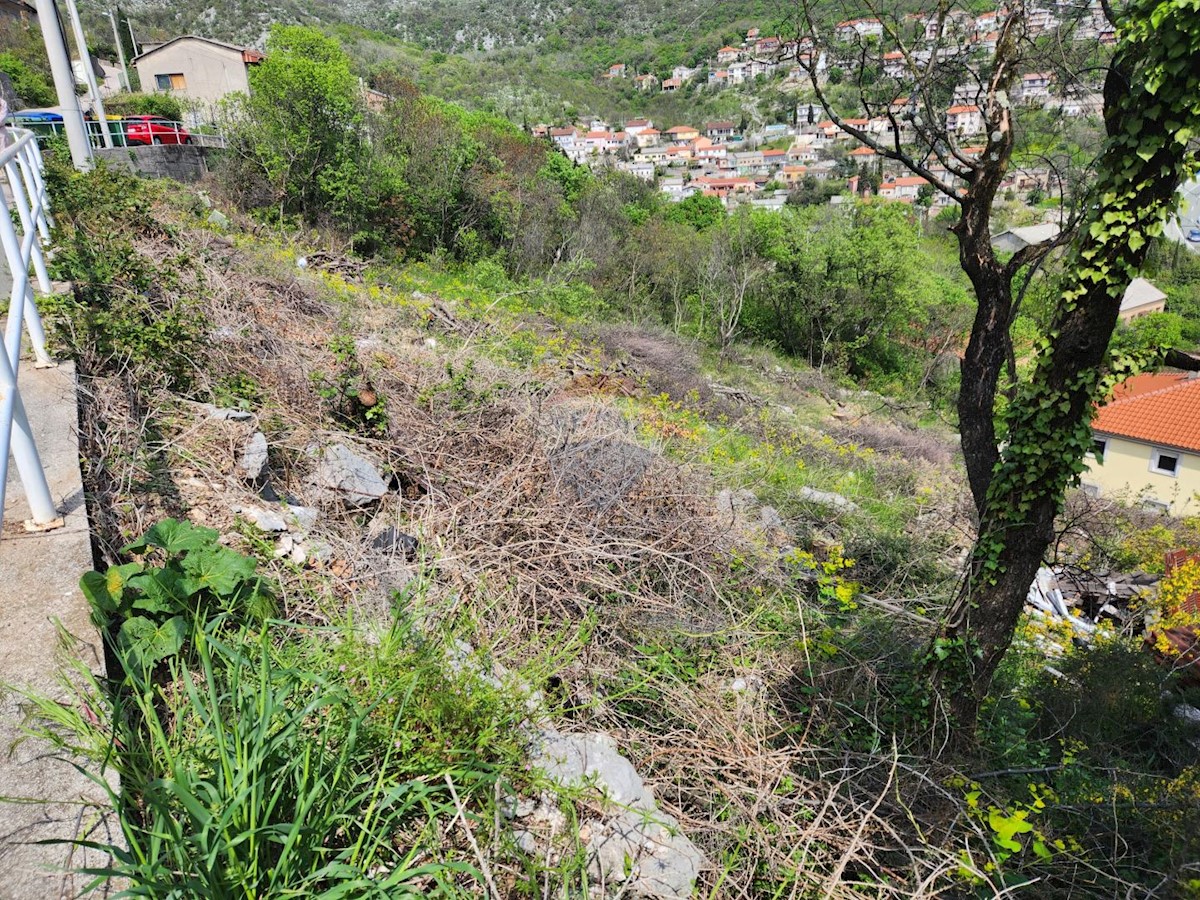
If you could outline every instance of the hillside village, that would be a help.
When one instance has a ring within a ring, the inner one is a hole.
[[[954,202],[898,163],[861,146],[814,102],[797,102],[789,122],[741,127],[733,121],[669,124],[638,117],[617,124],[594,118],[560,125],[538,124],[533,133],[550,138],[575,163],[599,168],[612,167],[657,185],[668,198],[678,201],[697,193],[717,197],[727,206],[782,207],[790,191],[803,182],[845,182],[845,195],[872,194],[867,174],[875,176],[879,198],[940,209]],[[603,80],[632,78],[642,92],[676,92],[691,84],[697,91],[776,82],[780,92],[803,94],[811,76],[828,82],[832,70],[854,67],[859,48],[867,41],[877,58],[881,75],[903,89],[908,74],[937,54],[939,58],[985,57],[995,50],[997,22],[1007,14],[1002,9],[973,16],[956,9],[945,23],[930,15],[911,14],[905,18],[912,31],[904,52],[896,48],[881,19],[863,18],[838,23],[834,32],[846,49],[845,59],[814,52],[811,41],[761,35],[758,28],[749,29],[739,46],[723,46],[705,66],[676,66],[665,80],[652,73],[631,74],[624,63],[614,64],[600,76]],[[1099,80],[1058,85],[1054,71],[1024,71],[1014,101],[1023,106],[1040,108],[1067,119],[1099,116],[1102,106]],[[1098,0],[1092,0],[1084,13],[1066,2],[1028,10],[1030,38],[1055,36],[1069,19],[1068,37],[1073,42],[1110,46],[1116,38]],[[946,131],[958,139],[957,152],[972,159],[986,150],[985,122],[979,106],[980,86],[963,83],[944,110]],[[843,120],[886,142],[908,143],[912,110],[907,96],[896,96],[886,114]],[[1053,198],[1061,188],[1046,166],[1014,167],[1000,190]],[[932,173],[952,182],[954,174],[935,165]]]

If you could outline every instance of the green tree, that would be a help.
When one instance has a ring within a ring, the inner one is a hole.
[[[856,203],[837,208],[788,208],[775,215],[756,219],[761,251],[773,268],[751,311],[759,336],[779,345],[788,352],[806,357],[813,366],[846,365],[860,373],[882,339],[896,334],[912,315],[916,301],[918,241],[907,209],[900,204]]]
[[[1200,126],[1200,21],[1194,0],[1135,0],[1118,12],[1119,43],[1105,83],[1105,122],[1109,137],[1093,178],[1067,177],[1091,192],[1078,211],[1086,225],[1031,374],[1016,389],[1003,419],[996,419],[997,395],[1013,354],[1013,327],[1019,315],[1020,294],[1014,290],[1056,247],[1068,244],[1077,233],[1069,226],[1055,239],[1024,248],[1002,262],[990,244],[996,203],[1017,149],[1017,110],[1009,100],[1019,72],[1048,63],[1044,47],[1029,39],[1029,5],[1018,0],[1007,5],[991,57],[982,66],[953,34],[936,35],[950,55],[907,56],[905,77],[868,83],[858,73],[852,103],[869,116],[885,114],[904,98],[908,144],[881,139],[847,120],[811,62],[807,66],[813,93],[838,125],[884,158],[897,161],[958,205],[962,213],[953,226],[961,266],[973,286],[977,309],[964,355],[957,405],[965,468],[979,524],[967,574],[930,647],[928,668],[934,688],[945,698],[962,737],[973,734],[979,708],[1013,636],[1029,586],[1052,537],[1054,519],[1068,485],[1077,479],[1090,439],[1087,432],[1122,294],[1143,260],[1148,239],[1158,231],[1181,179],[1190,173],[1195,158],[1188,144]],[[970,158],[959,150],[959,135],[946,127],[946,103],[964,80],[978,87],[978,106],[986,123],[986,153]],[[833,54],[866,50],[826,41],[812,0],[800,0],[809,38]],[[904,25],[896,14],[883,22],[890,40],[900,40]],[[949,2],[935,21],[939,31],[950,27]],[[947,179],[930,164],[935,159],[954,176]]]
[[[365,115],[356,76],[352,75],[349,59],[336,42],[311,28],[297,26],[274,26],[268,39],[266,59],[250,71],[251,94],[234,97],[227,106],[227,128],[231,150],[243,161],[250,175],[266,185],[281,215],[295,213],[312,223],[325,216],[345,226],[367,209],[378,185],[372,178],[364,140]]]
[[[589,169],[574,163],[561,153],[550,153],[539,174],[543,177],[547,178],[558,184],[566,201],[574,204],[579,199],[591,178],[591,173]]]
[[[0,52],[0,71],[8,75],[12,82],[15,94],[30,107],[37,107],[52,105],[56,103],[57,99],[54,91],[43,73],[33,68],[10,51]]]
[[[718,197],[695,193],[667,209],[666,217],[669,221],[690,226],[702,232],[721,223],[726,217],[724,208]]]
[[[16,95],[29,106],[45,106],[54,104],[58,101],[52,85],[52,78],[40,31],[37,27],[24,25],[17,20],[0,17],[0,70],[11,77]]]
[[[1114,332],[1110,348],[1115,355],[1143,355],[1156,352],[1159,348],[1184,346],[1187,323],[1182,316],[1172,312],[1160,312],[1141,316],[1127,324],[1123,324]]]
[[[1120,377],[1154,360],[1148,357],[1110,356],[1109,348],[1124,290],[1143,265],[1151,240],[1174,207],[1178,185],[1194,173],[1198,162],[1190,141],[1200,129],[1200,21],[1195,0],[1133,0],[1120,21],[1119,45],[1105,84],[1107,144],[1097,164],[1094,205],[1069,262],[1050,328],[1038,345],[1034,369],[1001,420],[1007,443],[986,476],[977,540],[970,557],[969,572],[932,648],[931,667],[957,721],[972,726],[995,672],[1012,639],[1029,586],[1054,535],[1054,523],[1067,487],[1077,481],[1092,443],[1090,423],[1097,399]]]

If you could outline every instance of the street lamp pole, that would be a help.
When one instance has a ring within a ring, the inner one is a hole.
[[[93,164],[91,148],[75,89],[75,83],[56,6],[54,0],[36,0],[36,7],[62,115],[72,158],[75,168],[81,171],[91,170]]]
[[[119,61],[122,69],[124,80],[124,86],[126,91],[132,90],[126,58],[124,52],[114,11],[110,9],[108,12],[108,17],[112,26],[115,44],[117,49]]]
[[[101,135],[105,148],[112,149],[114,145],[108,124],[102,99],[91,62],[91,56],[88,50],[86,39],[75,0],[65,0],[71,21],[81,65],[92,97],[92,107],[98,121]]]

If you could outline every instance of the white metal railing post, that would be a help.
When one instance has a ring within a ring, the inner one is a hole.
[[[38,206],[40,221],[39,228],[46,242],[50,242],[50,229],[54,227],[54,222],[50,209],[48,190],[43,176],[44,162],[39,143],[34,139],[25,143],[24,148],[28,158],[27,164],[33,180],[37,186]]]
[[[25,225],[25,220],[32,217],[20,210],[24,198],[19,184],[15,183],[7,164],[3,167],[9,178],[13,196],[13,202],[18,208],[25,232],[22,237],[17,236],[8,205],[0,206],[0,240],[6,255],[13,284],[10,297],[9,316],[4,343],[14,374],[18,369],[23,324],[28,328],[30,340],[40,365],[51,365],[52,361],[47,352],[44,332],[36,307],[29,275],[29,264],[35,252],[40,255],[39,232]],[[45,287],[49,287],[48,276]]]
[[[52,526],[61,522],[48,486],[33,436],[16,383],[17,374],[13,369],[6,353],[0,353],[0,455],[0,524],[2,526],[10,450],[16,464],[31,512],[32,521],[35,526]]]
[[[49,280],[41,245],[49,230],[46,188],[40,172],[41,158],[32,132],[11,129],[3,135],[9,141],[0,140],[0,163],[12,195],[0,204],[0,239],[12,281],[7,324],[0,349],[0,528],[2,524],[10,454],[16,465],[31,514],[27,527],[42,530],[62,526],[62,521],[54,504],[19,389],[20,357],[23,333],[27,330],[39,364],[53,365],[45,347],[45,336],[35,303],[29,268],[35,269],[41,287],[49,289]],[[15,207],[21,227],[19,236],[9,207]]]
[[[28,143],[18,151],[19,170],[29,199],[35,212],[36,226],[42,238],[43,243],[49,243],[50,239],[49,226],[43,211],[45,203],[44,191],[38,180],[31,154],[36,147],[36,140]]]
[[[27,193],[27,183],[20,170],[19,160],[14,159],[3,166],[13,193],[13,201],[17,209],[24,235],[31,239],[30,259],[38,279],[38,286],[43,294],[49,294],[52,289],[40,242],[41,236],[33,217],[31,195]]]

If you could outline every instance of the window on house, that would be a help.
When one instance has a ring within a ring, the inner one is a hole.
[[[1092,453],[1097,459],[1101,459],[1106,451],[1107,443],[1107,439],[1101,438],[1095,438],[1093,441]]]
[[[1150,469],[1154,473],[1167,475],[1173,477],[1177,476],[1180,463],[1180,457],[1177,453],[1173,453],[1159,450],[1154,450],[1152,453]]]
[[[174,74],[157,74],[155,77],[157,89],[165,91],[178,90],[182,90],[186,88],[186,81],[184,75],[180,73]]]
[[[1169,512],[1170,505],[1166,502],[1151,498],[1143,498],[1141,502],[1142,508],[1150,512],[1165,514]]]

